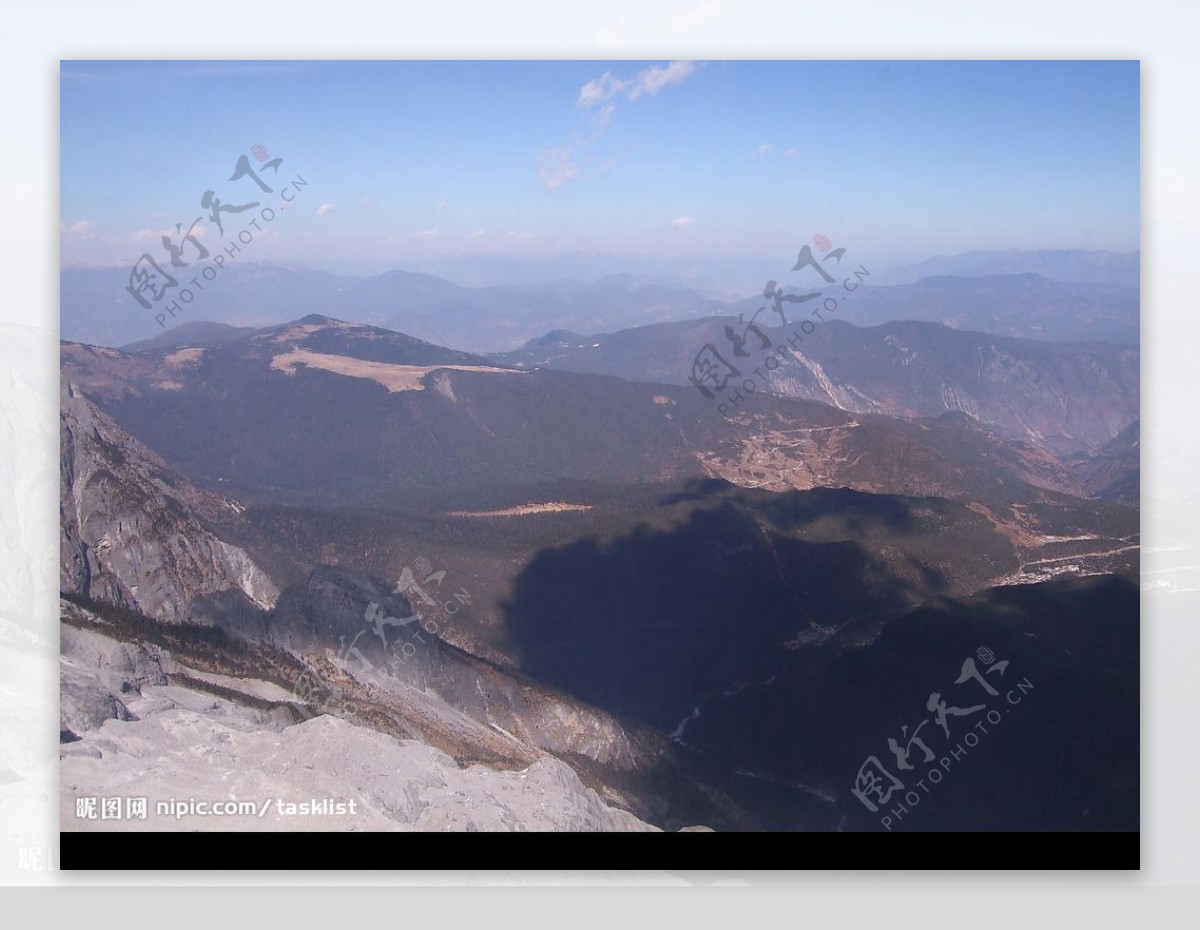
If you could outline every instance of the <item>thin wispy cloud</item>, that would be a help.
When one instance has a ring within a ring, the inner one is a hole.
[[[629,100],[634,101],[645,95],[653,96],[663,89],[683,82],[697,70],[698,64],[692,61],[674,61],[665,67],[651,67],[641,73],[628,94]]]
[[[66,238],[92,238],[95,234],[95,225],[92,221],[86,220],[79,220],[71,224],[60,224],[60,235]]]
[[[677,60],[664,65],[650,65],[630,77],[623,77],[607,72],[586,82],[579,91],[576,102],[578,108],[595,112],[594,127],[590,137],[544,150],[538,155],[537,170],[539,181],[546,190],[555,191],[581,174],[576,157],[604,134],[617,112],[619,100],[632,103],[646,97],[654,97],[665,89],[680,84],[702,67],[704,62]]]
[[[550,191],[555,191],[578,175],[578,169],[573,158],[574,153],[571,145],[566,145],[544,150],[538,157],[537,170],[539,181],[544,188]]]
[[[498,233],[490,233],[483,229],[476,229],[463,234],[467,240],[476,242],[485,241],[489,244],[497,242],[524,242],[531,241],[536,238],[533,232],[518,230],[510,230]]]
[[[413,234],[413,238],[420,240],[430,240],[439,238],[441,234],[439,230],[435,229],[424,229]]]
[[[790,158],[794,158],[798,153],[798,149],[794,146],[790,146],[792,147],[787,148],[785,153],[786,157]]]
[[[684,215],[674,218],[671,222],[670,226],[677,228],[681,228],[693,225],[696,221],[694,217],[690,215]]]
[[[755,154],[759,157],[765,157],[770,155],[773,151],[773,146],[770,144],[764,144],[757,147]]]
[[[336,211],[336,205],[330,202],[324,202],[316,209],[316,215],[318,218],[322,218]]]
[[[588,82],[581,88],[577,102],[578,107],[589,108],[596,104],[610,100],[623,90],[626,85],[625,82],[606,72],[605,74]]]
[[[580,97],[575,103],[575,107],[594,107],[596,103],[601,103],[617,96],[624,88],[625,82],[613,77],[611,72],[606,72],[598,78],[594,78],[580,88]]]
[[[208,233],[208,227],[203,224],[196,224],[188,229],[181,224],[177,227],[162,229],[142,228],[133,233],[131,237],[134,241],[148,241],[161,242],[164,236],[176,242],[189,235],[197,239],[206,237]]]
[[[581,88],[576,106],[589,109],[599,103],[608,102],[621,95],[633,102],[644,96],[656,96],[662,89],[681,83],[697,71],[701,64],[693,61],[671,61],[667,66],[651,66],[640,72],[632,79],[621,79],[608,72],[588,82]]]
[[[89,220],[81,220],[71,223],[60,223],[60,244],[65,265],[101,266],[132,265],[146,253],[162,262],[168,262],[170,246],[181,250],[186,265],[198,255],[194,247],[199,241],[217,235],[214,230],[202,223],[161,228],[147,227],[117,231],[109,231]],[[276,227],[265,227],[255,232],[255,238],[277,238]],[[214,250],[221,246],[210,242],[209,248]],[[189,243],[189,234],[195,242]]]

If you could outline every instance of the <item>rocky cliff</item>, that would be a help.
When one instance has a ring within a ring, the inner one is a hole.
[[[61,399],[60,589],[134,608],[147,615],[165,621],[183,620],[193,599],[229,589],[238,591],[254,605],[271,606],[279,593],[275,585],[243,550],[216,537],[206,516],[236,518],[239,504],[199,489],[179,477],[156,454],[129,435],[69,382],[64,382]]]

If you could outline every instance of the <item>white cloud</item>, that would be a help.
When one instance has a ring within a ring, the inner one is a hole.
[[[478,239],[483,237],[486,235],[486,231],[482,229],[477,229],[467,233],[467,239]]]
[[[413,234],[413,237],[419,240],[429,240],[439,238],[441,234],[437,229],[424,229]]]
[[[92,238],[95,234],[95,224],[88,220],[80,220],[68,225],[60,223],[60,235],[69,238]]]
[[[325,202],[320,205],[316,211],[316,217],[324,217],[336,211],[336,205],[330,202]]]
[[[438,201],[435,206],[436,211],[443,211],[447,206],[447,201],[443,199]]]
[[[615,96],[626,86],[626,82],[616,78],[609,71],[597,78],[589,81],[581,88],[577,102],[577,106],[584,108],[589,108],[596,104],[610,100]]]
[[[575,103],[580,109],[590,110],[599,105],[595,120],[595,129],[589,138],[542,151],[539,155],[537,169],[540,182],[547,190],[555,191],[580,174],[574,156],[604,134],[617,109],[615,98],[622,96],[632,103],[645,96],[655,96],[663,89],[681,83],[698,70],[702,63],[677,59],[665,65],[651,65],[630,78],[620,78],[609,71],[583,84]]]
[[[130,238],[135,241],[149,241],[160,242],[164,236],[178,242],[189,235],[197,239],[204,238],[208,233],[208,228],[203,224],[197,223],[188,228],[181,226],[158,230],[147,228],[140,229],[131,234]]]
[[[674,218],[671,222],[671,226],[678,228],[681,228],[692,225],[696,222],[694,217],[690,215],[684,215]]]
[[[798,150],[794,145],[786,149],[785,155],[789,158],[794,158],[798,154]]]
[[[548,190],[553,191],[558,189],[578,175],[578,169],[573,160],[573,150],[571,146],[565,145],[545,150],[538,155],[537,171],[540,183]]]
[[[640,73],[628,93],[629,100],[634,101],[644,95],[655,96],[661,89],[681,83],[698,69],[698,64],[693,61],[673,61],[665,67],[651,66]]]
[[[632,79],[621,79],[608,72],[588,82],[581,88],[576,105],[587,110],[599,103],[607,103],[622,93],[632,102],[643,96],[655,96],[661,89],[681,83],[700,67],[700,63],[694,61],[678,60],[663,66],[656,65],[645,68]],[[611,118],[614,107],[610,104],[600,113],[603,119]]]
[[[770,155],[773,150],[773,146],[769,144],[763,144],[758,147],[755,153],[757,157],[764,157]]]

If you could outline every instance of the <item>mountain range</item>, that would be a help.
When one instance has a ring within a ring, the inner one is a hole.
[[[845,319],[861,327],[898,321],[934,322],[959,330],[983,332],[993,335],[1062,342],[1099,341],[1136,346],[1140,340],[1140,294],[1137,284],[1063,282],[1033,273],[972,276],[928,276],[910,284],[880,286],[866,283],[856,289],[852,299],[843,296]],[[765,303],[762,299],[749,299],[734,304],[732,309],[749,318]]]
[[[475,350],[515,347],[533,336],[560,326],[600,331],[668,319],[684,319],[717,311],[721,305],[692,291],[643,283],[629,275],[611,275],[586,283],[560,279],[534,285],[465,287],[431,275],[401,271],[366,277],[338,276],[319,270],[271,265],[230,265],[161,327],[153,318],[173,301],[167,299],[147,312],[126,291],[128,268],[68,268],[61,275],[61,331],[64,338],[112,347],[153,337],[180,323],[207,321],[260,326],[285,322],[307,314],[317,313],[401,331],[446,345]]]
[[[1140,251],[1122,252],[1072,249],[1058,250],[975,250],[951,256],[937,256],[887,271],[884,276],[889,283],[911,283],[927,277],[952,276],[1038,275],[1053,281],[1120,285],[1136,288],[1140,286]]]
[[[806,292],[810,289],[776,270],[746,275],[728,299],[661,275],[620,273],[572,278],[566,272],[585,273],[575,265],[518,283],[462,285],[431,274],[397,270],[370,276],[346,276],[304,267],[229,262],[212,280],[198,279],[186,303],[171,289],[147,311],[128,293],[129,268],[64,267],[60,276],[61,338],[112,347],[150,340],[181,325],[206,321],[259,328],[315,314],[396,330],[442,345],[482,353],[513,350],[553,329],[594,334],[665,322],[685,322],[718,314],[755,314],[768,273],[780,278],[786,292]],[[1137,277],[1106,272],[1112,262],[1080,257],[1075,266],[1101,269],[1080,279],[1054,273],[1073,266],[1055,253],[1027,252],[1012,256],[1007,264],[969,262],[970,255],[932,267],[916,281],[888,287],[876,268],[846,305],[847,317],[862,326],[904,319],[937,322],[957,328],[1033,339],[1137,344],[1139,337],[1139,295]],[[789,267],[782,261],[762,264],[769,269]]]
[[[202,767],[186,765],[171,732],[231,732],[226,766],[261,765],[290,785],[309,778],[270,746],[337,746],[352,761],[339,785],[386,828],[427,828],[436,823],[599,829],[882,829],[853,790],[869,757],[891,760],[887,740],[920,721],[930,691],[959,695],[954,679],[974,655],[998,694],[975,692],[993,714],[1009,692],[1029,701],[976,764],[962,766],[939,801],[901,829],[1136,829],[1137,819],[1137,349],[1112,345],[1043,343],[911,323],[867,329],[824,323],[789,367],[809,373],[725,416],[687,380],[692,352],[723,333],[728,317],[637,328],[587,342],[559,332],[512,355],[480,356],[379,327],[314,315],[265,327],[185,326],[124,349],[61,343],[64,696],[64,776],[75,785],[122,785],[150,761],[175,786],[208,786]],[[530,772],[557,814],[540,822],[504,772]],[[479,803],[465,807],[438,794],[463,769]],[[948,753],[940,724],[921,731],[929,747]],[[406,779],[380,779],[372,759],[387,758]],[[1060,740],[1064,726],[1087,732],[1086,740]]]
[[[895,417],[934,417],[947,413],[964,413],[1009,439],[1038,444],[1058,454],[1097,450],[1138,418],[1140,353],[1136,347],[1101,343],[1054,343],[956,330],[937,323],[897,322],[862,328],[836,318],[813,326],[812,333],[802,332],[798,323],[789,328],[757,323],[758,332],[747,330],[745,319],[714,317],[685,323],[663,323],[594,337],[556,331],[530,342],[517,351],[492,356],[500,363],[521,367],[595,373],[639,381],[681,385],[690,383],[696,358],[707,344],[767,390],[786,396],[813,400],[853,413],[880,413]],[[739,346],[748,359],[741,361],[735,354]]]

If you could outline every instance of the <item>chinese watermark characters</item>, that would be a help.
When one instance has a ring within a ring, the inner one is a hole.
[[[891,736],[887,741],[891,769],[876,755],[868,756],[857,772],[851,792],[872,815],[884,811],[880,819],[881,826],[890,831],[931,793],[931,787],[941,783],[954,764],[961,762],[989,731],[1003,721],[1002,706],[1006,714],[1034,687],[1027,677],[1015,682],[1003,696],[997,686],[1003,686],[1009,660],[999,659],[988,647],[980,647],[975,655],[965,658],[953,686],[976,684],[983,694],[973,693],[970,698],[948,697],[937,691],[930,692],[925,708],[932,715],[916,725],[902,725],[899,737]],[[920,767],[926,767],[924,775],[920,777]]]
[[[728,346],[723,351],[712,343],[705,344],[695,356],[688,379],[707,400],[719,400],[718,409],[726,418],[760,387],[760,383],[783,364],[795,360],[794,352],[816,328],[815,319],[824,323],[826,314],[836,313],[846,296],[827,295],[824,289],[803,293],[788,293],[774,280],[767,280],[762,296],[768,303],[757,309],[747,322],[745,313],[739,314],[738,326],[724,325],[724,333]],[[829,271],[825,263],[833,259],[835,268],[840,265],[847,249],[834,249],[828,237],[819,234],[812,239],[819,251],[826,253],[819,262],[810,245],[804,245],[791,272],[815,271],[826,285],[835,285],[839,282]],[[769,316],[764,318],[773,326],[794,328],[785,341],[775,345],[759,323],[760,317],[767,312],[779,318],[777,323]],[[840,286],[847,294],[853,292],[870,273],[862,264],[850,274],[843,277]],[[789,321],[788,314],[794,315],[801,305],[820,300],[819,304],[811,309],[808,316],[798,321]]]
[[[156,257],[149,252],[144,253],[132,266],[125,289],[144,309],[162,311],[155,314],[155,320],[164,329],[168,314],[173,318],[196,298],[196,292],[205,290],[201,280],[211,282],[224,268],[227,259],[232,259],[254,240],[254,232],[266,231],[259,223],[273,223],[277,210],[256,200],[240,203],[225,202],[214,190],[205,190],[199,199],[199,206],[208,213],[195,217],[185,228],[183,223],[176,223],[174,234],[161,234],[162,249],[167,254]],[[215,226],[221,239],[225,239],[227,218],[256,210],[258,214],[239,230],[230,230],[231,240],[229,245],[218,244],[214,255],[201,241],[204,220]],[[255,184],[261,193],[276,194],[244,154],[238,157],[227,184],[247,179]],[[278,196],[284,203],[277,206],[282,211],[309,182],[298,175],[278,190]],[[257,144],[251,150],[264,173],[270,168],[273,184],[283,158],[270,158],[265,147]],[[172,291],[178,291],[168,305],[161,304]]]

